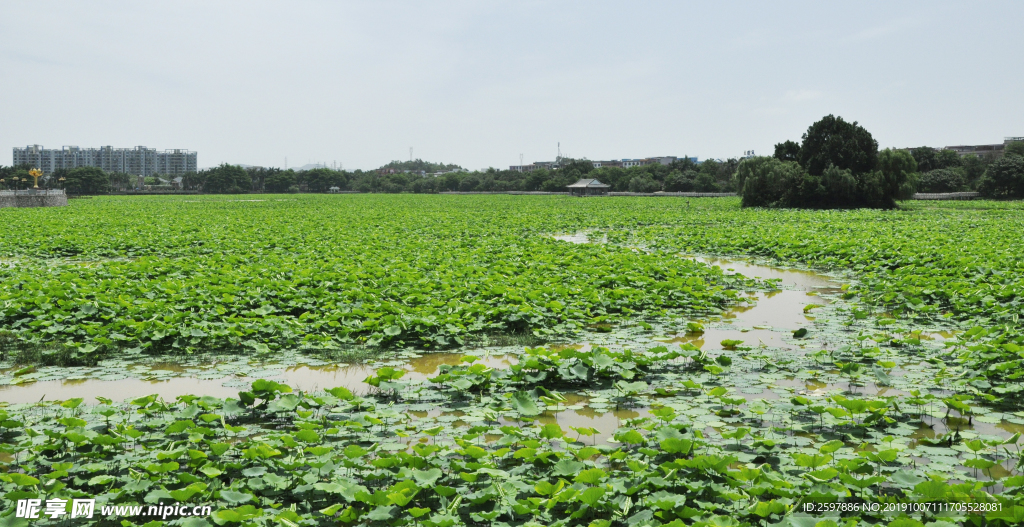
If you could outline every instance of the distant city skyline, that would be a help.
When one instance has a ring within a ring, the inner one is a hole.
[[[277,2],[78,2],[43,0],[29,3],[8,3],[0,23],[0,109],[4,118],[0,146],[89,144],[182,145],[203,153],[203,167],[231,163],[281,167],[323,162],[366,171],[407,157],[411,146],[417,158],[475,169],[505,167],[554,158],[559,141],[563,155],[599,160],[668,154],[727,159],[751,150],[770,155],[775,143],[798,139],[811,123],[830,113],[862,124],[884,148],[990,144],[1024,132],[1024,99],[1019,96],[1024,74],[1016,65],[1024,37],[1017,27],[1024,3],[1008,1],[984,3],[983,16],[965,16],[962,2],[847,4],[809,2],[754,3],[658,2],[306,2],[301,8]]]
[[[160,151],[144,146],[121,148],[110,146],[92,147],[64,146],[60,148],[46,148],[42,145],[35,144],[12,148],[12,165],[27,165],[39,169],[47,176],[57,170],[87,167],[96,167],[108,172],[145,176],[160,174],[175,176],[197,171],[197,152],[184,149],[172,149]]]

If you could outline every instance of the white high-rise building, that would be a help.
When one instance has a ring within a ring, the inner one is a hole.
[[[14,147],[13,152],[13,166],[25,164],[40,169],[46,176],[59,169],[69,169],[81,167],[98,167],[108,172],[123,173],[134,175],[149,176],[157,174],[175,176],[197,171],[197,152],[177,149],[159,152],[155,149],[139,146],[132,148],[115,148],[111,146],[105,146],[98,148],[80,148],[76,146],[66,146],[61,149],[47,149],[39,145],[30,145],[24,148]]]

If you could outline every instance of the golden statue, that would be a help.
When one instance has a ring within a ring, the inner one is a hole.
[[[34,178],[34,189],[38,189],[38,178],[42,176],[43,172],[36,168],[34,168],[29,171],[29,175]]]

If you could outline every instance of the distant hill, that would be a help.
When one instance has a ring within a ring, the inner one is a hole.
[[[421,172],[430,173],[445,172],[455,170],[462,170],[461,166],[454,164],[436,163],[426,162],[421,159],[417,159],[413,161],[393,161],[379,168],[382,169],[392,169],[403,172]]]
[[[300,172],[314,169],[325,168],[332,168],[324,163],[312,163],[310,164],[306,164],[300,167],[292,167],[296,172]]]
[[[239,163],[228,163],[229,165],[236,166],[247,169],[250,168],[264,168],[259,166],[243,164]],[[205,167],[197,169],[200,171],[209,170],[218,167],[214,166],[215,167]]]

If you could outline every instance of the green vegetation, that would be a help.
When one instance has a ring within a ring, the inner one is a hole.
[[[995,162],[989,166],[979,184],[979,189],[983,194],[991,197],[1024,199],[1024,155],[1014,155],[1008,154],[1003,158]]]
[[[653,220],[654,226],[638,227],[631,235],[631,243],[643,244],[658,251],[693,250],[715,254],[750,254],[786,263],[808,265],[820,269],[853,271],[858,281],[849,288],[848,294],[874,309],[924,321],[961,320],[976,323],[1013,323],[1024,306],[1024,249],[1018,237],[1024,226],[1024,204],[984,202],[913,203],[907,211],[730,211],[722,201],[722,207],[704,214],[679,215],[676,226]]]
[[[792,141],[777,144],[774,157],[750,158],[741,163],[736,174],[736,183],[742,197],[743,207],[804,208],[854,208],[858,207],[893,208],[897,199],[909,192],[904,187],[916,169],[913,159],[905,152],[886,150],[879,154],[877,143],[867,131],[855,122],[849,123],[838,117],[829,115],[809,127],[800,146]]]
[[[568,245],[540,234],[554,228],[573,229],[572,222],[551,223],[554,201],[525,202],[512,197],[476,200],[455,197],[304,196],[300,198],[247,201],[215,199],[94,199],[71,208],[27,215],[2,212],[10,233],[0,241],[0,257],[17,260],[0,268],[0,324],[29,343],[52,343],[54,356],[65,356],[68,347],[85,361],[118,349],[188,353],[210,349],[237,348],[258,351],[288,347],[335,349],[357,345],[447,348],[489,335],[529,333],[542,337],[578,335],[587,325],[661,316],[671,312],[709,312],[725,307],[748,281],[723,276],[720,270],[663,254],[644,254],[616,245]],[[569,199],[562,199],[571,218],[582,212]]]
[[[803,136],[798,156],[800,164],[806,169],[811,176],[821,176],[830,166],[841,170],[847,170],[856,175],[867,173],[876,169],[878,145],[869,132],[855,122],[849,123],[838,117],[828,115],[810,126]]]
[[[651,192],[730,192],[734,190],[733,175],[739,162],[734,159],[721,162],[710,159],[698,164],[684,158],[668,165],[654,164],[629,168],[605,167],[595,169],[590,161],[581,159],[563,159],[557,170],[543,168],[530,172],[522,172],[490,168],[482,171],[464,171],[454,165],[433,164],[419,160],[412,162],[394,162],[374,171],[345,171],[322,168],[299,172],[274,168],[247,168],[252,191],[285,192],[328,192],[333,186],[342,191],[382,193],[494,192],[528,191],[564,192],[566,186],[583,177],[596,178],[609,185],[613,191]],[[204,182],[215,169],[188,176],[188,187],[209,191]]]
[[[456,165],[435,164],[419,160],[412,162],[393,162],[377,170],[362,170],[348,171],[323,168],[301,171],[256,167],[244,168],[226,165],[183,175],[180,189],[215,194],[260,192],[281,193],[328,193],[333,189],[349,192],[384,193],[492,192],[523,191],[566,192],[565,186],[585,176],[597,178],[610,185],[613,191],[734,192],[733,176],[739,161],[732,159],[725,161],[706,160],[698,165],[685,158],[669,165],[653,164],[628,168],[606,167],[595,169],[590,161],[563,159],[559,169],[542,168],[528,173],[491,168],[480,171],[463,171]],[[72,194],[98,194],[135,188],[135,176],[105,173],[108,180],[74,187]],[[28,167],[0,167],[0,178],[7,173],[26,178]],[[47,181],[51,187],[58,188],[57,178],[67,175],[67,171],[60,171]],[[172,181],[170,176],[158,176],[165,181]],[[14,188],[10,181],[0,187]]]
[[[4,166],[0,165],[0,190],[12,190],[25,188],[20,179],[24,178],[27,182],[32,181],[29,171],[32,167],[26,165],[18,166]]]
[[[678,252],[748,254],[859,274],[850,294],[878,309],[920,317],[1012,323],[1024,297],[1023,255],[1017,234],[1024,229],[1019,206],[965,211],[989,203],[930,205],[894,212],[771,212],[738,210],[734,200],[700,200],[693,209],[679,207],[679,202],[625,199],[589,201],[564,198],[478,197],[303,196],[254,202],[207,198],[94,199],[63,209],[1,212],[8,232],[0,242],[0,323],[29,342],[48,342],[90,353],[120,348],[184,352],[214,348],[336,347],[350,345],[407,345],[449,347],[486,334],[531,332],[541,336],[572,336],[590,324],[664,315],[667,310],[713,311],[726,305],[742,285],[714,270],[669,256]],[[611,245],[570,245],[541,235],[587,229],[608,231]],[[652,254],[636,253],[629,246],[647,246]]]
[[[201,178],[204,191],[211,193],[230,194],[235,194],[247,192],[251,189],[251,181],[248,173],[241,167],[224,164],[220,166],[203,172]]]
[[[966,186],[966,181],[962,172],[954,169],[937,169],[922,174],[918,180],[917,189],[919,192],[932,193],[945,193],[962,191]]]
[[[1024,336],[1018,327],[1024,293],[1024,205],[1017,202],[914,202],[899,210],[773,210],[741,208],[738,199],[679,200],[634,198],[576,199],[554,196],[282,195],[251,199],[219,196],[108,198],[77,201],[67,208],[0,211],[7,233],[0,243],[0,343],[15,341],[96,362],[111,373],[122,363],[115,350],[184,353],[214,349],[235,354],[234,362],[205,364],[204,378],[264,370],[253,352],[333,349],[355,346],[383,348],[362,386],[299,392],[274,377],[250,381],[237,397],[183,396],[167,402],[154,396],[89,406],[81,399],[0,406],[0,486],[7,500],[0,521],[9,523],[13,499],[96,495],[100,504],[213,503],[218,525],[533,525],[746,527],[771,525],[1008,526],[1024,522],[1024,460],[1020,448]],[[725,328],[725,310],[774,285],[733,276],[678,256],[697,253],[743,255],[846,273],[841,291],[816,293],[802,309],[814,324],[772,329],[785,348],[744,336],[710,337]],[[806,504],[984,503],[1001,509],[972,515],[915,510],[803,513]],[[485,351],[460,344],[485,341],[489,335],[524,335],[555,341],[591,341],[594,347],[554,346],[520,348],[508,367],[489,364]],[[423,378],[409,378],[407,364],[425,350],[459,346],[468,356]],[[0,375],[8,385],[60,378],[52,367],[11,364]],[[895,154],[881,170],[905,170],[910,161]],[[591,243],[568,243],[552,235],[584,233]]]
[[[805,208],[854,208],[859,207],[894,208],[896,200],[909,198],[914,192],[935,193],[979,191],[986,197],[1021,199],[1024,194],[1024,143],[1008,144],[1003,158],[968,156],[961,158],[955,151],[921,147],[910,151],[892,150],[877,151],[877,143],[864,128],[830,115],[812,125],[804,135],[802,144],[789,141],[777,144],[773,158],[752,158],[741,163],[736,173],[736,181],[745,207]]]
[[[985,423],[1024,423],[1018,415],[991,411],[982,395],[932,365],[913,366],[923,358],[938,362],[965,349],[973,335],[948,350],[922,345],[917,332],[895,346],[890,332],[882,330],[835,351],[793,360],[767,360],[732,342],[715,356],[688,344],[637,351],[528,348],[511,368],[491,368],[469,355],[425,382],[405,380],[400,365],[380,366],[363,381],[373,389],[363,397],[344,387],[311,393],[296,392],[277,381],[257,380],[235,398],[185,395],[168,402],[150,395],[119,406],[108,398],[89,408],[79,399],[0,409],[2,448],[14,465],[0,479],[7,500],[60,496],[96,496],[99,505],[214,504],[211,520],[219,525],[458,525],[664,525],[677,526],[814,525],[823,518],[895,526],[964,519],[968,514],[891,510],[803,513],[804,503],[857,504],[957,503],[991,507],[972,517],[991,526],[1014,525],[1024,517],[1020,463],[999,481],[1003,490],[993,489],[992,470],[1018,461],[1020,433],[992,438],[966,430],[966,415]],[[755,397],[788,376],[810,383],[848,381],[854,391],[865,367],[879,382],[913,390],[897,396],[831,391],[776,399]],[[580,390],[571,407],[601,414],[614,407],[642,409],[613,431],[561,424],[551,417],[565,410],[570,392]],[[898,364],[913,380],[901,384],[888,376]],[[919,354],[909,363],[894,351],[900,345]],[[937,396],[921,385],[956,390],[950,396]],[[186,525],[211,525],[206,519],[192,518]]]
[[[102,169],[94,167],[85,167],[69,170],[63,170],[53,176],[53,179],[65,178],[64,187],[69,193],[76,194],[96,194],[106,192],[110,189],[110,179]]]
[[[1024,142],[1013,142],[1005,146],[1003,157],[997,159],[993,153],[979,156],[971,155],[960,157],[952,150],[939,150],[928,147],[911,149],[920,174],[911,175],[912,185],[918,192],[946,192],[977,191],[987,197],[1002,199],[1024,199]]]

